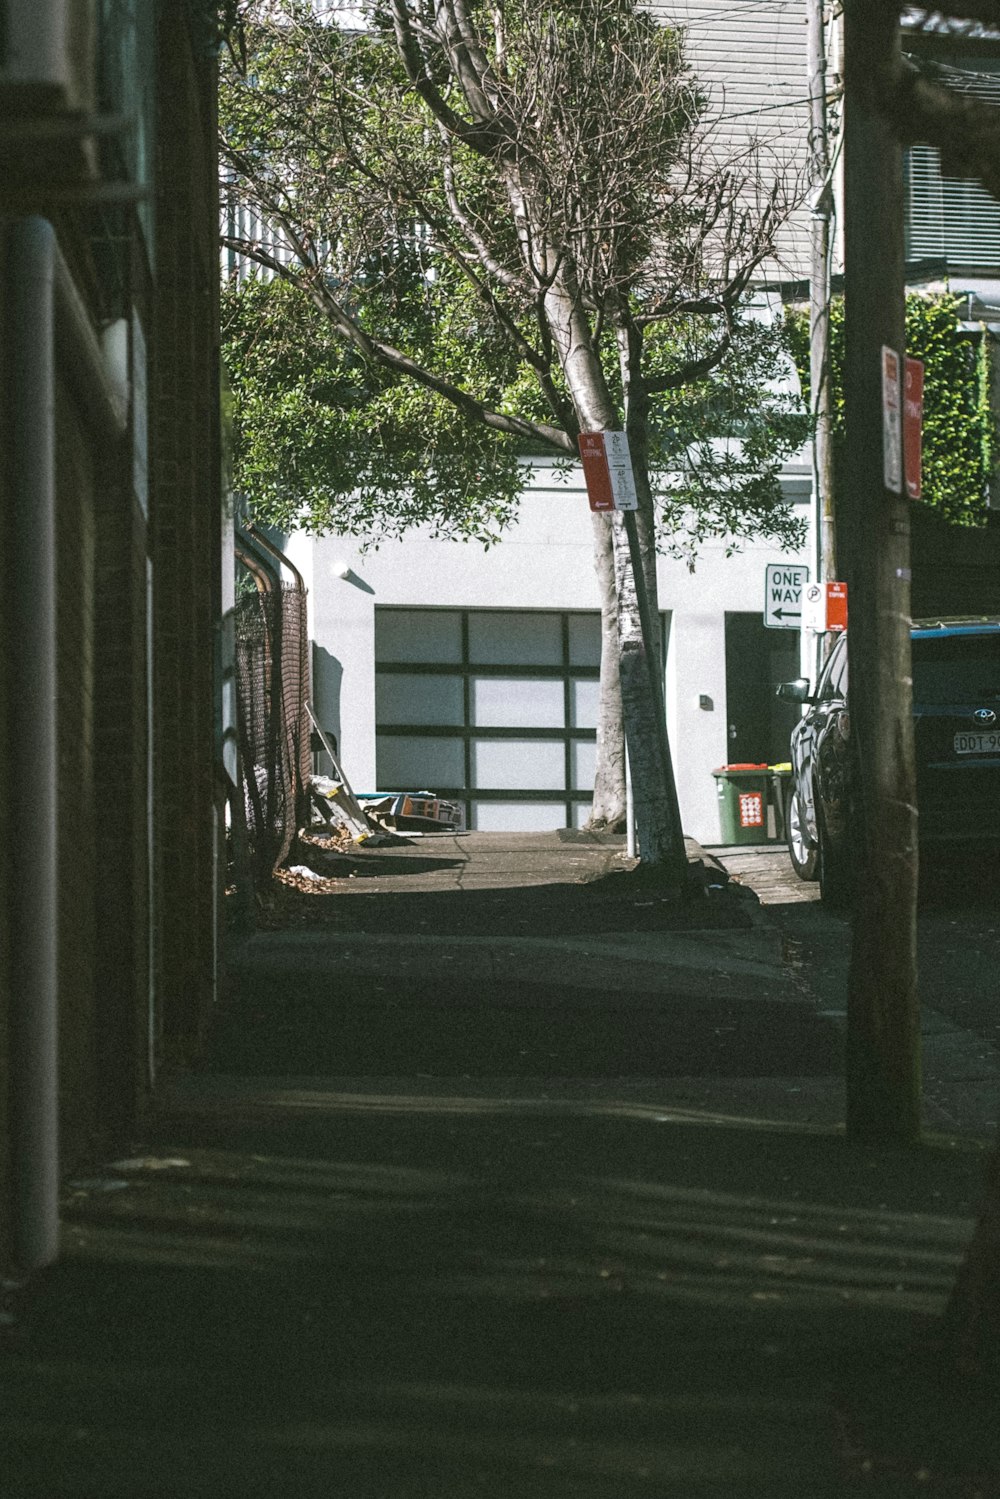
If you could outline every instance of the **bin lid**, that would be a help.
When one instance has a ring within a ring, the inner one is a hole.
[[[712,772],[714,774],[720,774],[728,772],[763,771],[771,768],[764,762],[759,763],[734,763],[725,765]]]

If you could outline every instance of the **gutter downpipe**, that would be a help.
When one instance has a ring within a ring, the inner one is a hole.
[[[53,225],[37,215],[15,223],[10,232],[9,290],[12,386],[11,412],[12,538],[13,564],[9,570],[15,638],[11,674],[12,768],[16,793],[11,810],[12,844],[20,857],[11,899],[11,1068],[14,1259],[18,1271],[25,1276],[55,1261],[59,1250],[58,921],[58,711],[56,409],[56,356],[88,418],[112,441],[120,441],[128,431],[128,392],[126,371],[114,371],[97,338],[61,254]]]
[[[296,590],[303,594],[307,592],[302,574],[286,555],[283,551],[267,539],[252,521],[247,521],[243,528],[247,540],[287,568],[294,578]]]
[[[19,871],[12,890],[11,1000],[14,1209],[14,1253],[18,1271],[26,1275],[56,1260],[59,1232],[58,1046],[57,701],[55,386],[55,232],[45,219],[33,218],[18,223],[11,232],[12,459],[14,564],[9,570],[15,631],[12,677],[12,764],[16,793],[11,810],[14,848],[18,849]]]

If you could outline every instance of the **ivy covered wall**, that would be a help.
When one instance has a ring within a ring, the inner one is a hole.
[[[960,327],[960,309],[965,309],[966,298],[954,295],[910,293],[906,299],[906,353],[925,363],[923,455],[923,501],[953,525],[980,526],[986,521],[990,485],[998,460],[996,422],[990,407],[990,333],[971,333]],[[844,366],[844,301],[840,296],[833,301],[831,313],[831,350],[834,436],[836,444],[844,440],[843,370]],[[804,391],[809,390],[808,313],[794,308],[788,314],[794,353]]]

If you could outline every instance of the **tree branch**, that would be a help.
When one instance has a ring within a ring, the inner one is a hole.
[[[668,374],[646,380],[647,393],[651,396],[662,394],[671,389],[675,389],[703,379],[722,362],[731,347],[733,330],[729,329],[722,337],[714,350],[698,359],[690,360]]]
[[[479,155],[489,158],[497,154],[499,142],[495,123],[472,123],[462,118],[446,101],[428,73],[424,58],[413,32],[406,0],[392,0],[392,20],[398,53],[412,87],[424,101],[434,117],[452,135]]]
[[[306,293],[342,336],[351,342],[368,362],[408,378],[439,395],[469,418],[495,431],[576,456],[576,447],[573,437],[559,428],[495,411],[474,396],[384,341],[368,334],[337,298],[316,268],[282,263],[257,242],[223,235],[221,243],[266,268]]]

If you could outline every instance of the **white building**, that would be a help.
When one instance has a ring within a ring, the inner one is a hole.
[[[346,773],[357,791],[431,790],[464,803],[468,825],[482,829],[542,829],[581,825],[588,817],[594,760],[599,638],[599,602],[592,560],[592,534],[582,477],[556,482],[547,467],[536,467],[519,522],[491,549],[415,535],[363,555],[346,537],[293,538],[287,548],[309,587],[314,696],[319,720],[336,735]],[[784,760],[794,714],[774,697],[775,682],[798,674],[798,630],[764,628],[765,570],[769,563],[802,562],[770,545],[751,545],[728,559],[722,542],[706,545],[694,571],[668,556],[659,561],[659,589],[666,644],[666,701],[684,830],[706,844],[720,841],[715,768],[731,762]],[[805,465],[785,477],[788,492],[807,515],[811,484]]]

